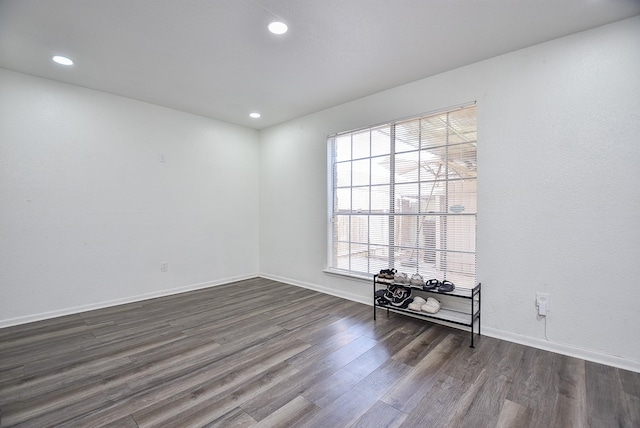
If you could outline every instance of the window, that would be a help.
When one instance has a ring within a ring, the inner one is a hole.
[[[329,211],[330,219],[328,269],[358,276],[376,274],[382,269],[395,268],[400,272],[419,273],[426,279],[451,280],[456,286],[470,288],[476,285],[476,274],[477,156],[476,106],[471,105],[444,112],[334,135],[328,138],[329,162]]]

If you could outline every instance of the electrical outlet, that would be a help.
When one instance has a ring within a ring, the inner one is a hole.
[[[163,272],[168,272],[168,262],[161,262],[160,267],[160,271]]]
[[[550,293],[542,293],[538,292],[536,295],[536,306],[538,310],[538,315],[542,316],[546,316],[547,312],[550,312]]]

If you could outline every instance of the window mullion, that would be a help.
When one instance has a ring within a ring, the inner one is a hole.
[[[353,169],[353,134],[350,137],[350,157],[351,161],[350,176],[350,201],[349,205],[348,228],[349,226],[348,235],[348,264],[349,270],[353,270],[353,253],[352,249],[353,237],[353,220],[352,216],[353,210],[353,201],[354,197],[353,190],[353,177],[354,173]]]
[[[446,113],[446,141],[444,156],[445,179],[444,206],[444,212],[449,213],[449,157],[450,129],[451,129],[450,122],[450,114]],[[448,226],[449,228],[448,220],[448,216],[441,216],[442,226],[442,236],[441,249],[442,247],[441,258],[442,268],[444,279],[447,279],[448,267]]]
[[[395,154],[396,146],[395,142],[396,138],[396,125],[392,124],[390,128],[390,176],[389,209],[388,229],[389,231],[388,239],[389,249],[389,267],[391,268],[395,267],[395,191]]]

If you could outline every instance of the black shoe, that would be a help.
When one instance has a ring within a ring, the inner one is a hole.
[[[393,306],[402,308],[406,308],[413,300],[411,297],[411,289],[404,287],[397,287],[394,293],[394,297],[390,304]]]
[[[440,284],[437,289],[438,292],[446,293],[451,292],[455,290],[455,286],[451,281],[445,280],[440,283]]]
[[[436,279],[431,279],[426,281],[425,285],[422,287],[424,291],[437,291],[437,288],[442,284]]]

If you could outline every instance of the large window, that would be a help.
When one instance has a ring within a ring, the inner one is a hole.
[[[369,275],[377,273],[382,269],[395,268],[400,272],[419,273],[426,279],[450,280],[458,287],[473,287],[476,283],[476,262],[477,150],[476,107],[472,105],[438,113],[331,136],[328,140],[329,152],[329,208],[330,222],[328,266],[330,270],[356,275]]]

